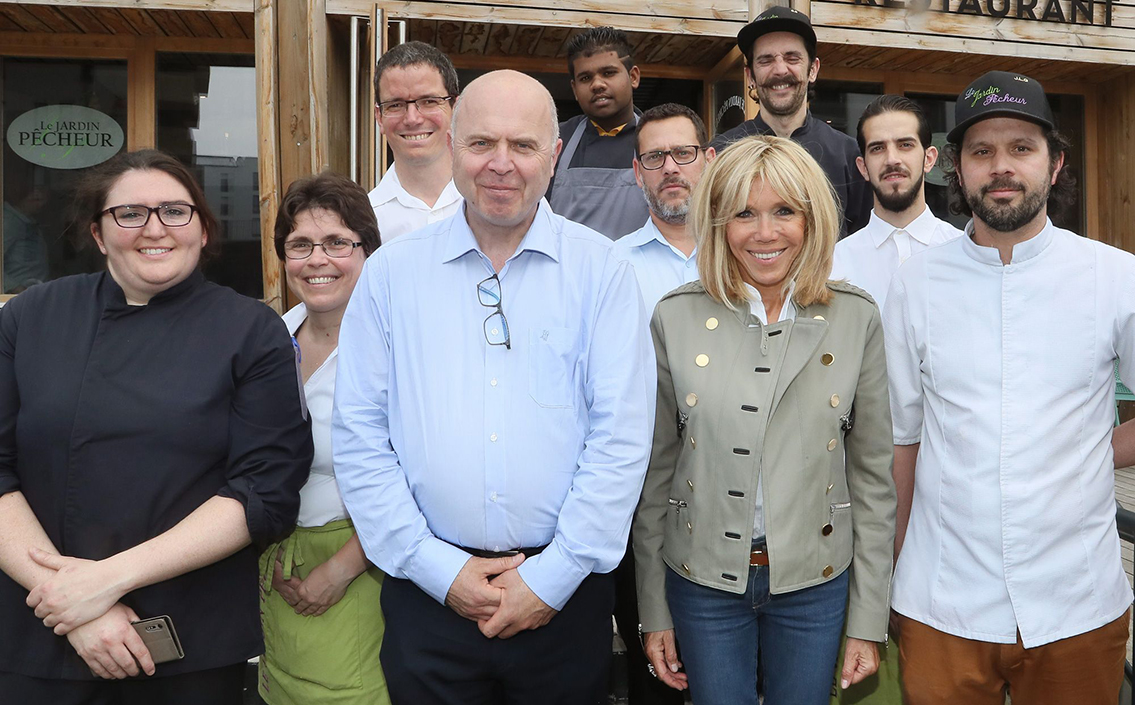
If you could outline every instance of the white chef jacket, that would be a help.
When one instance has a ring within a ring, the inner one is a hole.
[[[447,218],[456,213],[464,202],[452,179],[445,187],[432,208],[419,198],[408,193],[401,184],[396,171],[396,164],[391,164],[376,187],[367,195],[377,218],[381,240],[384,244],[395,238]]]
[[[960,230],[934,216],[927,206],[921,214],[904,228],[896,228],[881,218],[873,209],[867,226],[836,244],[831,279],[838,280],[845,279],[869,293],[882,311],[893,275],[900,265],[914,254],[957,238],[962,234]]]
[[[1118,358],[1122,380],[1135,383],[1135,255],[1081,237],[1048,223],[1037,236],[1015,246],[1011,264],[1002,266],[997,249],[977,246],[969,235],[914,256],[898,270],[890,290],[884,321],[895,443],[904,446],[920,442],[910,522],[894,579],[892,607],[901,614],[954,636],[994,643],[1015,643],[1018,628],[1026,649],[1090,631],[1117,619],[1132,603],[1131,591],[1120,560],[1111,440],[1114,415],[1113,365]]]

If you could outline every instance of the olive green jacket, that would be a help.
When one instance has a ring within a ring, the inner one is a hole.
[[[657,411],[652,454],[632,532],[637,575],[640,618],[644,632],[673,628],[664,585],[666,566],[695,583],[738,594],[746,591],[759,473],[763,472],[763,516],[768,549],[771,593],[780,594],[824,583],[851,566],[847,635],[880,642],[886,639],[897,497],[892,476],[893,441],[880,313],[868,294],[848,284],[828,282],[833,294],[829,304],[798,307],[796,318],[765,326],[744,306],[737,312],[711,299],[698,281],[669,292],[658,304],[651,323],[658,369]]]

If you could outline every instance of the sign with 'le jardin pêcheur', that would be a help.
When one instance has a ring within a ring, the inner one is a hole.
[[[36,165],[57,169],[78,169],[93,166],[108,160],[122,149],[125,143],[123,128],[113,118],[95,109],[77,105],[51,105],[33,109],[23,113],[12,120],[7,131],[7,144],[18,156]]]

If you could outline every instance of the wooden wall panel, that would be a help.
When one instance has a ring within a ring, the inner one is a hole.
[[[1135,253],[1135,230],[1132,226],[1135,221],[1135,161],[1132,147],[1135,143],[1135,74],[1110,82],[1107,90],[1101,91],[1098,99],[1099,167],[1099,240]]]

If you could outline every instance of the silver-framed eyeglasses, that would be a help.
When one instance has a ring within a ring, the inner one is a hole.
[[[339,258],[349,257],[357,247],[361,247],[362,243],[343,238],[334,238],[319,242],[312,242],[305,240],[298,240],[285,242],[283,250],[287,259],[299,260],[309,258],[316,248],[320,246],[328,257]]]
[[[504,345],[508,350],[512,349],[508,323],[502,309],[501,286],[498,276],[495,272],[494,274],[478,283],[477,290],[479,301],[482,306],[496,309],[484,320],[483,327],[485,338],[489,345]]]
[[[437,113],[455,100],[455,96],[430,96],[408,101],[399,99],[377,103],[380,114],[384,117],[395,117],[403,115],[407,112],[409,104],[414,104],[420,114]]]
[[[646,170],[656,170],[662,168],[667,156],[671,157],[676,165],[685,165],[694,162],[702,148],[698,145],[678,146],[668,150],[659,150],[649,151],[638,155],[639,164]]]
[[[115,206],[100,211],[99,216],[110,213],[118,226],[124,228],[141,228],[146,226],[152,214],[157,213],[160,222],[164,225],[170,227],[182,227],[187,225],[191,222],[194,212],[198,209],[194,205],[183,203],[168,203],[153,207],[129,204]]]

